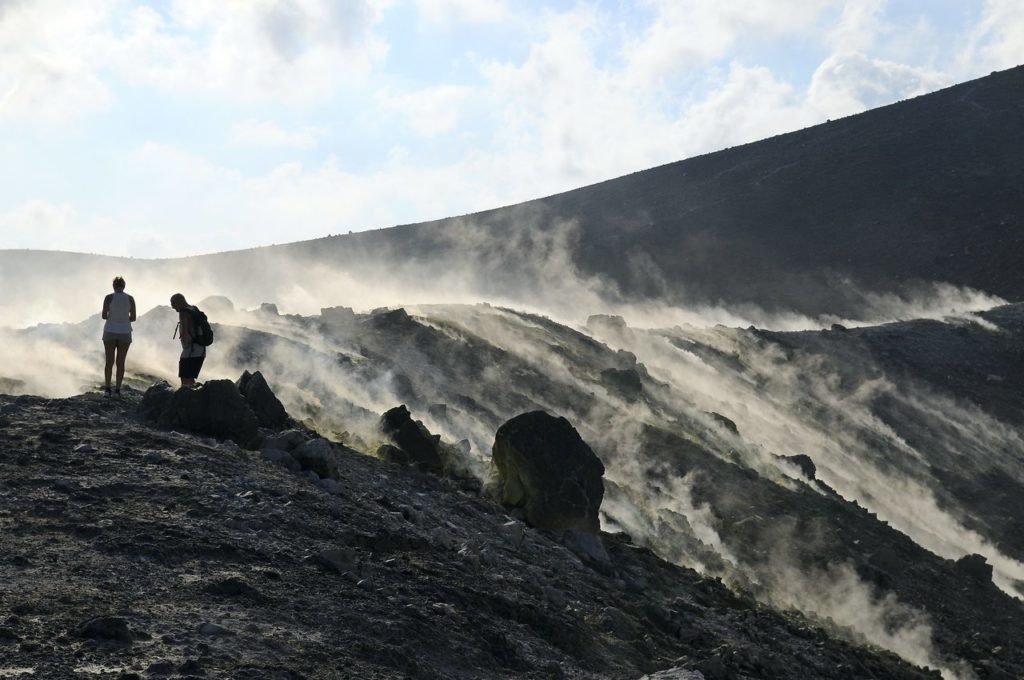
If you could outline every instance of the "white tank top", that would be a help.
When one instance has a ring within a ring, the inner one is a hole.
[[[128,294],[115,291],[112,295],[109,310],[109,314],[104,327],[104,332],[119,333],[132,333],[132,327],[130,321],[130,298]]]

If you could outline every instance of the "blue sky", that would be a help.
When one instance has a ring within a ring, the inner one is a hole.
[[[1024,4],[1014,0],[676,0],[520,2],[489,0],[0,0],[0,248],[38,248],[148,257],[174,256],[286,242],[454,215],[526,200],[813,124],[930,91],[1024,62]]]

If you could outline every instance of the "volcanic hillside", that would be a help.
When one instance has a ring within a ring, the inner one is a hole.
[[[1024,218],[1020,193],[1024,182],[1024,66],[927,95],[796,132],[655,168],[548,198],[468,216],[289,246],[287,252],[348,260],[347,253],[392,254],[397,262],[460,260],[466,253],[487,264],[486,276],[497,277],[498,285],[516,281],[518,258],[503,266],[508,248],[501,241],[525,239],[540,250],[545,244],[539,235],[509,237],[526,229],[548,231],[572,225],[566,246],[582,276],[608,277],[627,298],[666,298],[673,302],[753,303],[766,308],[857,317],[864,305],[863,292],[913,291],[912,283],[943,282],[980,290],[1014,301],[1024,300],[1024,279],[1016,274],[1024,265]],[[462,243],[456,234],[468,224],[473,226],[473,245]]]
[[[221,322],[204,378],[235,378],[244,370],[261,370],[294,417],[351,450],[380,454],[379,414],[401,402],[445,442],[452,457],[445,469],[463,480],[488,480],[496,429],[517,414],[539,410],[569,418],[605,465],[601,526],[673,563],[722,580],[735,592],[782,612],[798,611],[839,640],[891,650],[915,665],[942,669],[947,678],[1013,677],[1024,672],[1017,640],[1024,634],[1024,503],[1021,390],[1024,375],[1019,348],[1024,340],[1024,305],[1014,305],[960,318],[803,333],[780,333],[722,328],[635,329],[616,316],[593,316],[584,328],[570,328],[541,316],[485,305],[376,310],[368,315],[334,307],[312,316],[280,315],[272,305],[241,311],[222,298],[202,302]],[[19,401],[9,406],[9,449],[32,467],[37,446],[50,467],[10,492],[15,504],[42,502],[27,492],[54,484],[72,447],[120,425],[103,414],[102,401],[88,395],[67,402]],[[95,317],[79,324],[39,326],[4,339],[19,347],[45,347],[56,369],[46,384],[35,384],[29,371],[5,376],[5,391],[42,391],[63,384],[74,394],[97,370],[86,362],[100,321]],[[145,313],[137,324],[130,383],[141,388],[172,372],[174,313],[164,306]],[[125,442],[118,456],[141,455],[155,447],[176,466],[188,465],[190,444],[131,425],[140,444]],[[625,651],[621,667],[607,669],[605,677],[621,677],[653,667],[635,664]],[[741,674],[708,677],[788,677],[784,671],[731,667]],[[592,671],[591,661],[571,661],[548,650],[541,657]],[[234,453],[232,465],[250,465],[254,456]],[[634,619],[631,625],[651,636],[651,621]],[[658,652],[659,666],[674,653],[671,644]],[[56,434],[37,431],[42,423],[52,423]],[[233,466],[228,477],[250,474]],[[86,479],[79,485],[115,484]]]

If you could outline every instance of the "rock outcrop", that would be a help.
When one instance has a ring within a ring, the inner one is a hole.
[[[226,380],[211,380],[196,388],[173,389],[165,380],[154,384],[144,394],[138,410],[141,417],[163,428],[176,429],[233,441],[244,447],[255,448],[260,442],[259,427],[278,430],[289,425],[292,421],[260,372],[245,371],[236,383]]]
[[[541,410],[520,415],[503,424],[497,431],[492,451],[492,463],[496,474],[495,491],[499,501],[506,507],[522,509],[526,521],[534,527],[563,531],[576,530],[595,533],[601,528],[598,513],[604,492],[603,483],[604,466],[566,418],[552,416]]]
[[[984,556],[977,554],[969,554],[962,557],[955,562],[956,567],[963,573],[973,579],[980,582],[991,582],[993,574],[993,566],[989,564]]]
[[[283,405],[271,389],[261,372],[257,371],[251,374],[245,370],[235,384],[238,390],[254,413],[260,426],[272,429],[279,429],[287,427],[290,423],[290,419]]]
[[[378,451],[382,458],[396,462],[414,465],[426,471],[441,474],[445,469],[444,453],[440,435],[433,434],[419,421],[414,421],[408,409],[404,404],[386,411],[382,416],[379,423],[381,432],[391,440],[392,445],[384,445]],[[396,447],[401,453],[394,451]]]

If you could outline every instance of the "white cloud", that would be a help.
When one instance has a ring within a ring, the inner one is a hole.
[[[981,18],[970,33],[966,46],[958,57],[958,65],[962,73],[972,76],[982,75],[992,70],[1000,70],[1024,63],[1024,6],[1017,0],[987,0]]]
[[[881,37],[892,29],[883,18],[888,0],[847,0],[840,17],[835,26],[828,32],[827,41],[834,53],[865,52],[875,46]]]
[[[448,25],[456,23],[477,24],[497,23],[509,20],[512,16],[512,12],[503,0],[414,0],[420,14],[433,24]]]
[[[310,128],[295,131],[285,129],[272,122],[250,119],[238,123],[232,127],[228,134],[229,141],[235,145],[259,147],[276,147],[302,149],[307,149],[315,146],[319,130]]]
[[[790,85],[777,79],[770,69],[763,67],[748,68],[734,62],[724,83],[705,98],[688,109],[673,126],[677,135],[686,146],[690,155],[759,140],[782,132],[799,129],[819,122],[820,114],[807,104],[800,94]]]
[[[861,112],[865,110],[929,92],[953,83],[949,76],[941,73],[897,63],[874,59],[858,53],[834,55],[825,60],[815,72],[807,95],[812,106],[823,115],[834,118]]]
[[[224,0],[214,3],[201,0],[175,0],[167,17],[146,6],[136,8],[129,17],[112,66],[133,80],[170,91],[249,100],[271,99],[283,96],[305,102],[328,96],[343,80],[363,78],[387,52],[387,43],[371,31],[379,16],[379,4],[366,0],[338,3],[331,0]]]
[[[462,115],[462,106],[473,92],[471,88],[465,86],[441,85],[403,94],[382,96],[382,102],[384,106],[403,115],[414,129],[422,136],[431,137],[451,132],[457,126]]]
[[[58,0],[39,0],[35,2],[7,2],[0,6],[0,118],[61,123],[82,114],[103,110],[111,102],[111,95],[100,74],[101,62],[109,37],[103,32],[113,4],[108,0],[101,0],[91,3],[63,3]]]
[[[741,41],[753,41],[806,31],[833,0],[780,0],[770,3],[757,0],[734,0],[727,2],[708,2],[704,0],[649,0],[646,4],[654,9],[655,17],[643,35],[627,42],[625,55],[636,73],[655,80],[670,77],[682,71],[725,56]]]

